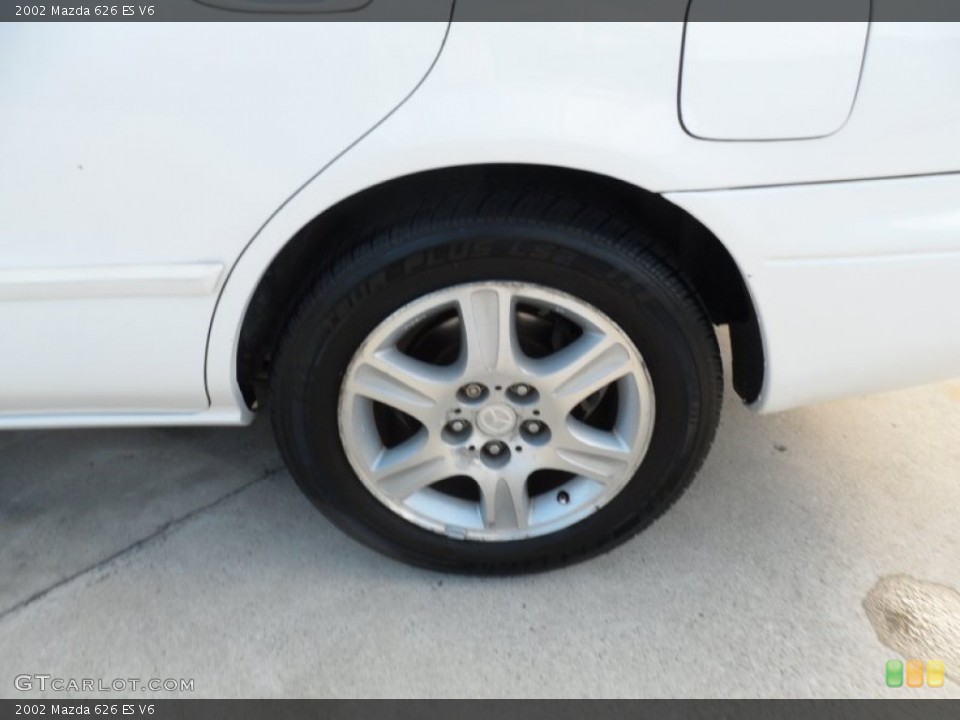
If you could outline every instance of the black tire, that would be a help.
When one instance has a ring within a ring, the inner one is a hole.
[[[538,571],[586,559],[611,549],[648,526],[681,496],[700,466],[715,435],[722,399],[722,368],[714,331],[698,298],[680,272],[670,267],[644,233],[594,208],[584,208],[575,199],[539,194],[533,203],[526,194],[504,190],[469,202],[462,197],[433,199],[429,213],[404,217],[351,241],[350,250],[316,281],[288,322],[276,354],[271,376],[271,402],[275,433],[287,465],[304,493],[342,530],[372,548],[412,564],[445,571],[498,574]],[[581,298],[608,315],[630,336],[646,362],[657,398],[654,433],[638,471],[615,499],[582,521],[551,534],[509,542],[469,542],[428,531],[394,514],[365,488],[354,472],[340,443],[337,414],[340,381],[352,357],[370,331],[393,311],[427,293],[463,282],[517,280],[549,286]]]

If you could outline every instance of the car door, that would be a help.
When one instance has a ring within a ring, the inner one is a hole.
[[[373,22],[235,23],[184,24],[100,23],[8,25],[0,29],[0,317],[4,350],[0,357],[0,425],[57,424],[56,415],[75,425],[78,415],[125,413],[189,413],[205,409],[204,349],[217,295],[234,261],[265,221],[300,187],[405,100],[429,70],[443,43],[447,22],[408,23],[401,27]],[[333,10],[354,10],[340,1],[325,6]],[[428,0],[438,9],[449,8],[450,0]],[[286,6],[324,5],[299,0]],[[212,18],[229,11],[207,8]]]

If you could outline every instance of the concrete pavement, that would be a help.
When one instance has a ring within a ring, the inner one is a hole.
[[[300,495],[276,454],[265,417],[248,429],[103,430],[0,433],[0,696],[22,698],[12,679],[22,673],[71,678],[191,678],[196,682],[192,697],[320,696],[355,697],[781,696],[960,697],[958,667],[942,689],[887,689],[883,663],[899,654],[880,643],[862,603],[878,580],[894,573],[952,588],[960,587],[960,381],[763,417],[753,416],[729,390],[717,441],[700,475],[684,498],[646,533],[604,557],[564,570],[524,578],[484,579],[437,575],[382,558],[341,535]],[[960,618],[924,618],[946,630]],[[913,622],[880,610],[878,622]]]

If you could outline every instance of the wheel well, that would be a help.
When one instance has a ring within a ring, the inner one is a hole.
[[[714,325],[729,324],[733,356],[733,382],[735,390],[747,403],[756,399],[762,386],[764,370],[763,348],[757,318],[742,276],[730,254],[713,233],[685,211],[656,194],[612,178],[583,171],[532,165],[478,165],[432,170],[391,180],[351,196],[314,218],[295,235],[275,258],[261,279],[248,308],[241,331],[237,362],[237,377],[246,401],[252,406],[264,393],[263,382],[268,376],[271,358],[286,322],[294,310],[300,297],[350,244],[352,238],[368,236],[414,211],[419,211],[439,192],[481,193],[508,185],[524,188],[544,188],[578,198],[586,207],[599,207],[634,227],[641,227],[655,242],[658,255],[682,271],[698,294]]]

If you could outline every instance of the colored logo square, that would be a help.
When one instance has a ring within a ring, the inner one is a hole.
[[[924,666],[923,661],[916,659],[908,659],[906,666],[906,683],[908,687],[917,688],[923,686],[924,672]]]
[[[904,679],[904,670],[903,661],[894,659],[886,662],[886,685],[893,688],[902,686]]]
[[[945,666],[942,660],[931,660],[927,662],[926,672],[927,676],[927,686],[936,688],[943,687],[945,675]]]

